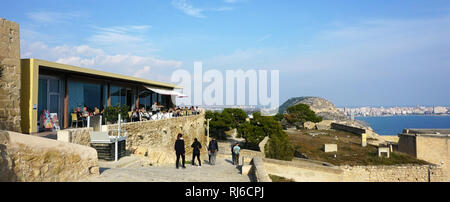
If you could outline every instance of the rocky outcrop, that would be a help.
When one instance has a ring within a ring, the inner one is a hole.
[[[310,109],[320,116],[325,120],[348,120],[350,119],[343,114],[343,113],[338,110],[334,104],[327,100],[319,97],[295,97],[297,98],[292,98],[288,100],[279,107],[279,113],[283,113],[291,106],[293,106],[299,104],[306,104],[310,106]]]
[[[1,155],[0,162],[0,181],[46,182],[55,182],[74,181],[86,177],[99,174],[99,170],[97,156],[97,152],[92,148],[80,145],[63,142],[34,136],[21,134],[13,132],[0,131],[0,151]]]
[[[291,106],[299,104],[305,104],[311,107],[309,108],[316,113],[316,115],[320,116],[324,121],[316,124],[316,128],[321,130],[325,130],[330,129],[330,121],[344,124],[348,125],[362,128],[372,130],[368,124],[362,121],[352,120],[348,117],[342,112],[331,102],[323,98],[317,97],[294,97],[296,98],[291,98],[284,103],[279,107],[279,113],[283,114]]]
[[[315,129],[316,125],[316,124],[310,121],[306,121],[308,122],[303,123],[303,127],[306,129],[312,130],[310,129]]]

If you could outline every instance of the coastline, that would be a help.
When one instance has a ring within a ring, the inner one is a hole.
[[[399,115],[397,116],[362,116],[356,117],[355,115],[355,120],[359,120],[368,123],[373,130],[378,134],[384,136],[389,136],[396,135],[402,132],[406,128],[414,128],[443,129],[450,128],[450,116],[434,115]]]

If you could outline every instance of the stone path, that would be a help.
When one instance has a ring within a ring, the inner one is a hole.
[[[241,175],[240,166],[231,165],[230,144],[231,141],[224,141],[219,143],[219,153],[216,160],[216,165],[213,166],[208,164],[206,160],[202,159],[202,167],[186,165],[186,169],[176,169],[175,166],[171,167],[158,167],[148,166],[142,167],[140,160],[143,160],[139,157],[135,156],[124,157],[119,162],[99,162],[101,169],[101,175],[94,177],[83,179],[79,181],[98,182],[251,182],[250,177],[246,175]]]

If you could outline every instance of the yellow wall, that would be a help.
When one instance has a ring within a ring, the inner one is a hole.
[[[22,70],[21,81],[22,84],[21,89],[21,127],[23,133],[32,133],[37,132],[37,117],[38,95],[38,68],[33,59],[21,59],[21,66]],[[33,105],[35,105],[37,109],[33,109]]]

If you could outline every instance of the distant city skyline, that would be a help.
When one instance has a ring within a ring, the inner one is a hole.
[[[174,0],[168,1],[146,0],[129,2],[100,0],[96,1],[83,0],[71,1],[41,0],[37,5],[24,0],[3,1],[0,17],[20,23],[21,58],[35,58],[160,81],[169,82],[171,73],[180,68],[192,72],[195,61],[202,61],[204,70],[251,69],[280,70],[280,105],[291,97],[308,96],[324,97],[339,107],[354,106],[449,106],[450,44],[450,0],[425,1],[421,0],[390,0],[368,1],[351,0],[291,1],[249,0]]]

